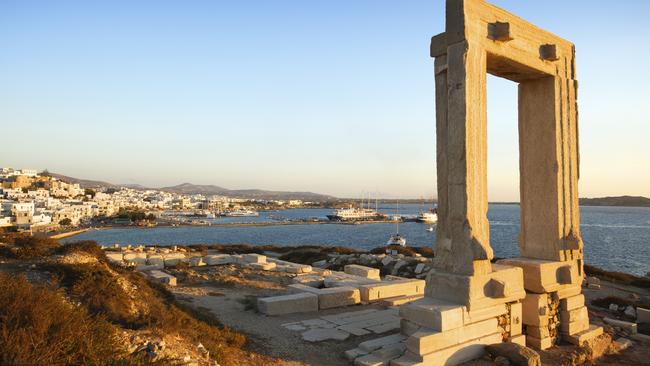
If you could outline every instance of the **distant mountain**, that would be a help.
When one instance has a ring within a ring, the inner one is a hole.
[[[617,196],[613,197],[591,198],[580,198],[580,205],[587,206],[616,206],[639,207],[650,207],[650,198],[639,196]]]
[[[146,187],[138,184],[122,184],[120,185],[107,182],[75,178],[55,173],[49,173],[49,175],[56,178],[69,183],[77,183],[84,188],[99,188],[103,187],[110,188],[116,188],[123,187],[140,190],[154,189],[173,193],[191,195],[189,194],[219,195],[236,198],[288,200],[295,199],[306,201],[323,201],[336,199],[336,197],[309,192],[297,192],[271,191],[256,189],[247,189],[233,190],[214,185],[197,185],[190,183],[184,183],[174,186],[159,188]]]
[[[79,184],[83,188],[99,188],[103,187],[112,188],[119,188],[119,186],[108,182],[92,180],[82,179],[66,176],[61,174],[53,173],[49,172],[48,174],[53,177],[65,182],[75,184]]]
[[[254,199],[271,199],[284,200],[297,199],[307,201],[322,201],[336,199],[336,197],[309,192],[298,192],[272,191],[256,189],[227,189],[219,186],[211,185],[197,185],[189,183],[184,183],[175,186],[159,188],[160,190],[174,193],[185,194],[221,195],[229,197],[234,197]]]

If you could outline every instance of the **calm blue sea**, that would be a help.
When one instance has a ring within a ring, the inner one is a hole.
[[[141,228],[122,228],[87,232],[66,240],[95,240],[101,244],[141,244],[145,245],[206,244],[246,244],[257,245],[272,244],[286,246],[311,245],[338,246],[366,249],[382,246],[396,230],[396,225],[388,223],[353,225],[338,224],[249,227],[225,227],[218,224],[244,222],[266,222],[279,219],[323,218],[333,210],[327,209],[294,209],[274,212],[261,212],[259,217],[249,218],[220,218],[213,220],[213,226]],[[609,270],[644,275],[650,270],[650,208],[612,207],[581,207],[582,234],[585,244],[585,263]],[[491,228],[491,244],[497,257],[512,257],[518,254],[517,239],[519,228],[519,205],[499,205],[490,205],[489,216]],[[407,244],[413,246],[434,245],[436,232],[426,232],[427,225],[416,223],[402,223],[399,227],[400,232],[407,240]],[[400,205],[400,214],[418,214],[421,205]],[[383,204],[379,208],[379,212],[396,213],[395,206]]]

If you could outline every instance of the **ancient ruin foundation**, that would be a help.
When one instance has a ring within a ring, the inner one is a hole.
[[[603,328],[590,327],[581,287],[583,276],[583,243],[580,235],[578,197],[579,164],[577,114],[577,83],[575,75],[575,49],[573,44],[537,27],[518,17],[481,0],[446,0],[446,32],[433,36],[430,51],[435,63],[438,198],[439,219],[433,271],[428,274],[425,299],[401,307],[402,333],[408,337],[406,354],[392,363],[398,365],[447,365],[460,363],[481,355],[485,344],[507,341],[542,349],[550,347],[560,338],[575,343],[581,343],[599,334]],[[493,257],[489,235],[487,187],[487,122],[486,85],[487,73],[518,83],[521,225],[519,245],[520,257],[491,263]]]

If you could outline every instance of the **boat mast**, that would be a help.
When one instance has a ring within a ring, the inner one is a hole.
[[[399,235],[399,223],[400,219],[399,212],[399,198],[397,201],[397,216],[396,227],[397,231],[396,234]]]

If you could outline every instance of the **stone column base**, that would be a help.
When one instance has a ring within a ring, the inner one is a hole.
[[[482,357],[484,352],[485,345],[504,342],[514,342],[522,345],[526,345],[526,339],[522,332],[523,318],[521,301],[525,296],[522,270],[518,267],[494,265],[492,274],[466,276],[432,271],[427,278],[426,295],[423,299],[400,306],[401,326],[402,334],[407,337],[405,342],[406,352],[400,357],[391,361],[391,365],[403,366],[424,365],[455,365]]]
[[[575,260],[562,262],[523,258],[513,258],[499,261],[500,264],[517,266],[523,269],[526,295],[523,301],[523,322],[527,346],[542,350],[547,349],[558,343],[560,339],[580,346],[603,333],[602,327],[590,326],[588,312],[585,303],[584,297],[581,293],[581,286],[584,275],[581,260]]]

